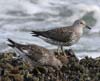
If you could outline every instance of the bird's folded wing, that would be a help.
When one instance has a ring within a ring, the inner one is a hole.
[[[70,38],[73,33],[73,31],[69,30],[64,29],[66,30],[63,29],[63,28],[60,28],[56,29],[43,32],[41,32],[41,36],[54,40],[62,42],[66,42],[66,41],[70,40]]]

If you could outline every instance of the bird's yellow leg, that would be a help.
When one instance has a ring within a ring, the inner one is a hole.
[[[64,56],[66,56],[66,54],[63,48],[63,46],[61,46],[61,50]]]
[[[60,47],[58,44],[57,52],[59,56],[60,54],[60,49],[59,51]]]

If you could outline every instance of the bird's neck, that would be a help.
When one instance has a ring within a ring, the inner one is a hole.
[[[75,28],[74,26],[74,31],[77,33],[83,34],[83,27],[76,26]]]

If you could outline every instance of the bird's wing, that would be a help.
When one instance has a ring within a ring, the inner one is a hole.
[[[22,56],[30,56],[28,57],[35,59],[33,60],[37,60],[40,59],[43,55],[45,51],[45,53],[49,53],[49,51],[48,50],[44,48],[34,44],[30,45],[29,44],[27,45],[17,43],[14,41],[10,39],[8,39],[8,42],[11,43],[7,45],[15,49],[15,52]]]
[[[38,32],[34,32],[34,31],[32,32],[39,35],[36,36],[41,36],[52,39],[52,40],[61,41],[59,42],[64,42],[68,41],[73,33],[73,31],[72,30],[68,30],[70,29],[65,27],[63,28],[58,28],[46,31],[42,32],[44,31]]]
[[[33,59],[36,60],[42,59],[40,58],[46,54],[44,53],[49,54],[50,54],[49,50],[43,47],[35,45],[29,45],[28,52],[29,52],[28,56],[31,58],[35,58]]]

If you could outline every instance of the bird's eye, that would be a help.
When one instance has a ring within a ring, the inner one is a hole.
[[[83,24],[81,21],[80,24]]]

